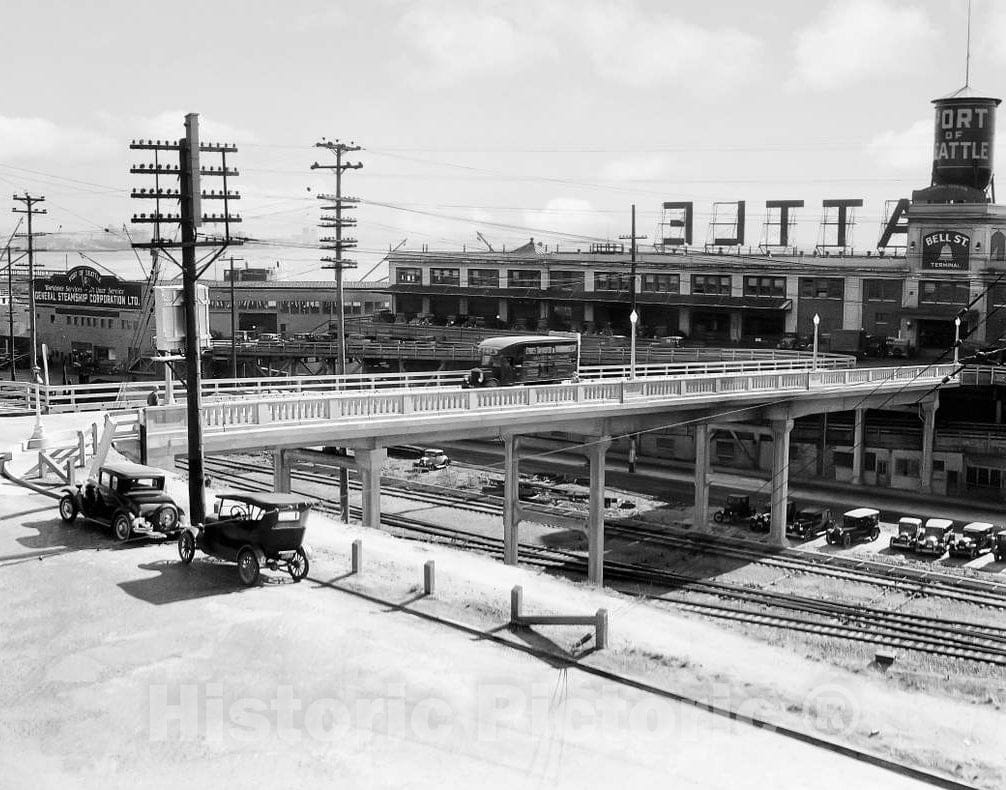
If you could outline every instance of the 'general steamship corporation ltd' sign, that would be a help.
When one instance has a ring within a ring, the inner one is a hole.
[[[78,266],[63,274],[56,274],[46,279],[36,279],[34,283],[35,299],[37,304],[74,308],[95,308],[135,310],[141,308],[142,284],[138,283],[123,282],[113,275],[103,275],[90,266]]]
[[[967,271],[969,266],[970,236],[954,231],[937,231],[925,235],[922,239],[922,256],[921,265],[922,269],[941,270],[960,270]]]

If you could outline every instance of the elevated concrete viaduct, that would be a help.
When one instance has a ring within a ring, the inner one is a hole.
[[[552,431],[581,436],[589,466],[590,496],[586,527],[589,547],[589,580],[598,585],[603,583],[604,520],[603,515],[606,453],[613,439],[670,425],[694,424],[696,435],[694,524],[704,530],[709,520],[709,427],[729,425],[770,435],[773,442],[771,539],[781,544],[785,541],[785,505],[788,491],[789,439],[795,417],[834,411],[856,411],[856,468],[862,470],[862,414],[868,409],[916,408],[922,402],[927,458],[922,469],[931,471],[934,422],[940,385],[956,386],[951,366],[937,366],[679,376],[641,380],[596,381],[546,386],[465,390],[458,388],[271,396],[207,403],[203,410],[205,453],[273,448],[277,490],[289,488],[290,466],[298,448],[328,444],[353,448],[363,490],[363,524],[377,526],[380,521],[380,472],[389,446],[406,443],[433,444],[472,438],[502,438],[505,449],[505,499],[503,523],[506,563],[517,563],[521,508],[517,497],[521,436]],[[171,405],[141,409],[144,461],[170,468],[175,456],[187,453],[184,406]]]

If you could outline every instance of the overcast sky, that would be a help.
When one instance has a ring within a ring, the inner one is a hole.
[[[258,240],[237,253],[254,262],[283,261],[286,275],[310,275],[321,252],[276,245],[317,225],[319,191],[334,191],[334,177],[309,167],[335,158],[312,145],[323,138],[353,140],[364,148],[350,158],[365,165],[345,175],[344,193],[362,198],[358,226],[360,277],[404,238],[407,248],[482,249],[476,230],[499,248],[534,239],[569,249],[629,232],[630,204],[637,204],[639,232],[654,238],[663,200],[695,200],[697,242],[703,242],[714,201],[748,200],[748,241],[758,244],[766,199],[804,199],[807,207],[798,211],[797,243],[808,248],[817,243],[823,198],[864,198],[853,244],[874,248],[885,204],[929,183],[933,99],[963,86],[967,0],[805,2],[801,0],[674,2],[670,0],[491,2],[477,0],[277,2],[4,0],[0,44],[4,83],[0,122],[0,182],[9,192],[42,194],[49,212],[37,228],[85,233],[122,227],[141,206],[127,197],[130,187],[149,186],[148,179],[128,174],[129,165],[147,158],[127,148],[132,137],[178,138],[187,112],[200,113],[203,140],[236,142],[243,233]],[[995,97],[1006,96],[1006,3],[974,0],[971,85]],[[0,225],[6,239],[17,217],[8,213]]]

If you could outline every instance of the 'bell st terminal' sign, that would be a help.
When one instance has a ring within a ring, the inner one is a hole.
[[[970,236],[956,231],[936,231],[922,237],[922,258],[921,265],[922,269],[941,270],[968,270],[969,264]]]

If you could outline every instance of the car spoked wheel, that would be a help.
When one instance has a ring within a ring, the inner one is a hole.
[[[303,548],[298,548],[295,555],[289,562],[289,572],[294,581],[298,582],[308,574],[309,570],[309,560]]]
[[[260,573],[260,567],[258,559],[253,549],[246,547],[239,552],[237,560],[239,577],[243,585],[250,587],[257,583]]]
[[[132,531],[132,524],[129,515],[125,513],[118,513],[115,517],[112,523],[112,527],[115,538],[121,542],[125,542],[130,538]]]
[[[879,537],[881,533],[879,528],[875,527],[872,532],[871,535],[871,541],[876,541]]]
[[[66,523],[72,523],[76,518],[78,511],[76,502],[74,498],[71,494],[66,494],[60,500],[58,509],[61,520]]]
[[[841,544],[844,547],[848,547],[852,544],[852,539],[850,534],[843,534]]]
[[[195,540],[191,532],[185,531],[179,535],[178,542],[178,552],[182,563],[189,564],[193,559],[195,551]]]

